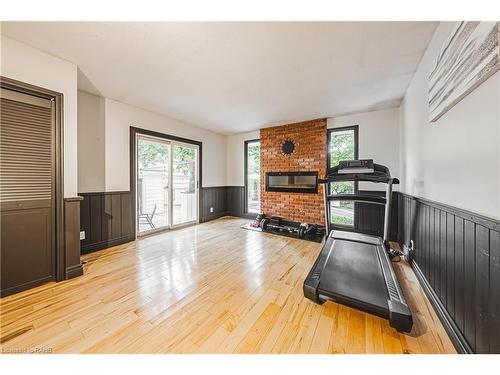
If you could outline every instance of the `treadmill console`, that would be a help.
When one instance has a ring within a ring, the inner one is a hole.
[[[373,173],[374,171],[374,166],[373,159],[364,159],[362,160],[348,160],[339,162],[338,170],[338,174]]]

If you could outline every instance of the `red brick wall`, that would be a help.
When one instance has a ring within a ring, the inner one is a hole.
[[[327,146],[327,124],[326,119],[321,119],[304,122],[262,129],[260,131],[261,163],[261,211],[270,216],[279,216],[286,220],[316,224],[324,224],[323,193],[321,184],[317,194],[299,193],[265,192],[265,172],[318,171],[319,177],[323,177],[326,170]],[[290,155],[283,155],[281,151],[282,142],[289,139],[295,142],[295,152]]]

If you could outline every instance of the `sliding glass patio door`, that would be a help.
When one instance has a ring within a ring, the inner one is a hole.
[[[198,181],[199,175],[198,146],[181,143],[147,135],[137,134],[136,139],[136,227],[138,235],[142,235],[182,225],[198,222]]]

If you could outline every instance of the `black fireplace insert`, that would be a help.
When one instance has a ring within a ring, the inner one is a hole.
[[[266,172],[265,183],[266,191],[273,192],[284,192],[307,193],[318,193],[318,172]]]

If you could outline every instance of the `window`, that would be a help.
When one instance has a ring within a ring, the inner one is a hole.
[[[261,210],[260,199],[260,140],[253,140],[251,141],[245,141],[245,173],[246,207],[246,212],[259,214]]]
[[[328,169],[338,165],[341,160],[351,160],[358,159],[358,126],[347,127],[331,129],[328,130]],[[351,227],[354,226],[354,202],[346,201],[330,201],[330,220],[333,225],[347,226]],[[332,182],[329,187],[329,194],[352,194],[357,191],[357,183],[353,182]]]

